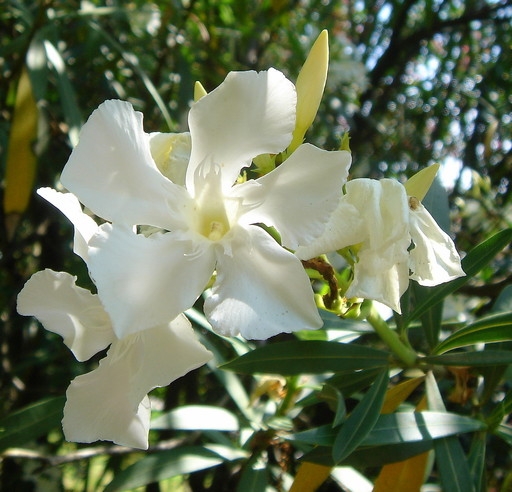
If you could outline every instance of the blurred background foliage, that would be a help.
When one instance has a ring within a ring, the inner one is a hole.
[[[229,71],[277,67],[294,81],[315,38],[323,28],[330,32],[330,67],[325,95],[316,120],[306,138],[310,142],[330,150],[338,147],[343,134],[349,130],[353,155],[352,176],[406,178],[433,162],[442,163],[441,181],[448,190],[452,232],[461,255],[495,233],[511,226],[512,120],[512,2],[508,0],[376,0],[245,0],[27,1],[3,0],[0,4],[0,166],[2,205],[0,212],[0,419],[47,397],[63,395],[70,380],[83,370],[56,336],[41,329],[35,322],[16,315],[16,295],[32,272],[45,268],[70,271],[86,283],[86,268],[71,253],[72,230],[60,214],[34,193],[39,186],[55,186],[85,119],[103,101],[112,97],[127,100],[144,113],[145,131],[185,131],[195,81],[200,81],[208,92],[217,86]],[[117,472],[140,457],[111,448],[96,451],[90,459],[57,459],[82,447],[64,442],[58,427],[48,425],[28,447],[40,456],[36,459],[5,457],[0,464],[1,479],[7,490],[100,490]],[[200,404],[225,408],[250,422],[249,396],[257,379],[232,375],[211,367],[197,370],[154,394],[162,411],[183,405]],[[479,275],[459,290],[458,319],[472,319],[489,311],[504,288],[512,283],[510,250],[506,247]],[[197,472],[186,478],[174,478],[167,490],[233,490],[241,472],[225,460],[211,472]],[[511,465],[510,449],[493,440],[487,462],[488,484],[502,484]],[[286,442],[275,443],[272,460],[275,490],[286,490],[278,471],[289,472],[295,466]],[[203,435],[163,429],[154,443],[199,444]],[[227,342],[216,347],[219,362],[233,357],[238,347]],[[320,410],[311,410],[305,419],[318,425],[330,421]],[[344,490],[331,479],[322,490]],[[255,472],[246,480],[261,484],[262,475]],[[148,485],[146,490],[159,490],[158,485]],[[271,401],[269,390],[261,393]]]

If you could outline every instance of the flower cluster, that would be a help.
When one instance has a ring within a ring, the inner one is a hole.
[[[327,34],[321,33],[295,85],[276,69],[260,72],[231,72],[215,90],[195,100],[188,116],[189,133],[169,134],[144,132],[142,115],[127,102],[112,100],[101,104],[83,127],[79,141],[60,177],[67,194],[45,187],[37,193],[61,210],[75,226],[74,252],[85,261],[98,293],[94,294],[76,285],[76,278],[66,273],[47,270],[34,274],[17,298],[19,313],[36,316],[47,330],[58,333],[80,362],[109,347],[107,355],[92,372],[75,378],[68,389],[62,429],[69,441],[87,442],[102,439],[133,447],[147,448],[150,413],[148,391],[163,386],[208,361],[212,355],[198,340],[184,314],[207,289],[204,311],[215,332],[225,336],[241,335],[248,339],[266,339],[279,333],[318,328],[322,325],[310,280],[301,261],[329,252],[351,247],[355,258],[352,283],[343,295],[378,300],[400,312],[399,301],[411,278],[424,285],[434,285],[463,275],[458,255],[449,236],[443,233],[416,197],[410,197],[402,184],[392,180],[347,179],[352,156],[348,150],[326,151],[303,142],[305,132],[315,117],[327,74]],[[254,165],[261,171],[259,177],[247,179],[244,169]]]

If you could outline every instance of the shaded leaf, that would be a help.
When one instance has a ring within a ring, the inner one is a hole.
[[[388,362],[388,353],[379,350],[354,344],[345,344],[323,341],[292,341],[270,344],[256,349],[221,366],[221,368],[243,373],[272,373],[286,375],[314,374],[381,367],[386,367]]]
[[[357,449],[349,456],[337,465],[345,465],[363,468],[382,466],[391,463],[402,461],[416,455],[427,452],[433,448],[433,441],[420,441],[418,442],[407,442],[399,444],[370,447],[361,447]],[[334,462],[332,456],[332,447],[318,446],[305,454],[301,460],[327,466],[334,466]]]
[[[436,463],[440,478],[442,489],[451,492],[471,492],[475,490],[467,460],[458,438],[454,436],[451,436],[434,441],[434,447],[436,458]]]
[[[458,289],[490,262],[500,251],[512,241],[512,229],[509,228],[499,232],[475,247],[462,260],[462,267],[466,274],[466,277],[461,277],[452,281],[432,288],[429,295],[420,302],[418,304],[410,315],[409,319],[417,319],[429,309],[441,301],[450,294],[454,292]]]
[[[119,491],[139,487],[175,476],[194,472],[214,467],[226,461],[231,461],[244,458],[248,455],[243,452],[226,446],[215,445],[207,446],[186,446],[146,456],[127,468],[118,473],[109,485],[105,488],[105,492]]]
[[[358,447],[372,429],[377,421],[382,405],[389,379],[388,371],[386,370],[377,378],[371,387],[354,409],[339,430],[335,438],[333,446],[333,459],[337,464]]]
[[[237,492],[258,492],[265,491],[269,481],[268,471],[265,467],[253,466],[246,466],[243,471],[239,482],[237,486]]]
[[[484,351],[475,351],[459,352],[420,358],[419,361],[427,364],[451,366],[483,366],[505,364],[512,364],[512,351],[502,350],[486,350]]]
[[[59,426],[62,420],[65,397],[58,397],[40,401],[15,412],[0,420],[0,451],[4,450],[10,447],[16,447],[24,444],[46,434],[51,430]]]

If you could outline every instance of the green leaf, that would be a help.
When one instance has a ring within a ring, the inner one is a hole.
[[[504,417],[512,412],[512,390],[509,390],[505,396],[494,408],[486,420],[490,428],[493,429],[502,421]]]
[[[187,474],[217,466],[225,462],[246,458],[247,454],[243,451],[218,445],[202,446],[186,446],[146,456],[117,474],[110,484],[105,488],[105,492],[121,491],[142,486],[179,475]]]
[[[414,456],[428,451],[432,449],[434,441],[421,441],[417,442],[406,442],[398,444],[372,447],[362,447],[357,449],[349,456],[339,464],[363,469],[370,467],[379,467],[391,463],[402,461]],[[302,460],[327,466],[335,466],[332,456],[332,451],[330,447],[318,446],[305,454]]]
[[[495,436],[496,435],[502,439],[510,446],[512,446],[512,426],[509,425],[504,423],[500,423],[494,431]]]
[[[262,466],[247,466],[242,473],[240,480],[236,488],[237,492],[258,492],[265,491],[267,486],[268,486],[269,480],[268,472],[266,468]]]
[[[60,99],[62,103],[62,107],[66,122],[69,128],[68,135],[70,142],[73,147],[78,143],[79,132],[82,125],[82,117],[75,92],[69,78],[69,74],[64,61],[61,55],[55,46],[45,38],[44,43],[47,58],[55,71],[59,92]]]
[[[485,464],[486,446],[487,436],[486,432],[478,432],[473,435],[471,446],[468,457],[468,463],[473,483],[477,491],[482,492],[486,491],[484,470],[485,468]]]
[[[428,345],[431,349],[436,346],[439,340],[439,335],[442,323],[443,309],[443,302],[441,301],[425,311],[420,317],[421,325]],[[416,303],[420,303],[430,295],[430,289],[420,285],[413,281],[411,285]]]
[[[466,277],[461,277],[452,281],[435,287],[431,289],[430,295],[426,296],[415,308],[408,319],[417,319],[429,309],[441,301],[450,294],[454,292],[458,289],[490,262],[500,251],[512,241],[512,229],[509,228],[499,232],[471,250],[462,261],[462,266],[466,274]]]
[[[434,441],[434,447],[436,459],[436,463],[440,478],[442,490],[453,492],[471,492],[475,490],[467,459],[458,438],[454,436],[452,436]]]
[[[479,343],[488,343],[506,341],[512,340],[512,312],[494,314],[481,318],[477,321],[455,332],[437,346],[433,352],[436,354],[441,354],[454,349]]]
[[[421,412],[401,412],[379,415],[376,423],[360,443],[361,446],[378,446],[399,444],[405,442],[431,441],[453,435],[484,430],[487,425],[482,421],[454,413],[433,411],[425,411]],[[330,446],[334,444],[337,433],[329,424],[317,428],[295,434],[289,439],[309,444],[323,446]]]
[[[372,429],[377,421],[387,388],[389,380],[388,370],[386,370],[379,375],[371,387],[354,409],[339,430],[334,441],[333,448],[333,458],[336,463],[340,462],[358,447]]]
[[[158,417],[151,421],[151,430],[171,429],[182,430],[206,430],[229,431],[239,431],[239,422],[235,415],[227,410],[218,407],[201,405],[187,405],[175,409]]]
[[[57,397],[55,398],[45,399],[28,406],[9,415],[0,420],[0,452],[10,447],[16,447],[24,444],[46,434],[52,429],[59,426],[62,419],[65,397]]]
[[[451,366],[490,366],[502,364],[512,364],[512,351],[502,350],[486,350],[484,351],[473,351],[459,352],[433,356],[420,357],[419,362],[436,365]]]
[[[389,353],[368,347],[352,344],[346,344],[324,341],[289,341],[291,342],[273,343],[256,349],[221,366],[221,368],[243,373],[270,373],[286,375],[317,374],[328,372],[351,371],[370,368],[387,367]]]

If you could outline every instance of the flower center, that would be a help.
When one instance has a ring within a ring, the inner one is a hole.
[[[202,235],[212,241],[219,241],[230,229],[230,222],[226,210],[225,198],[222,193],[221,186],[220,173],[219,169],[213,167],[209,171],[203,175],[196,175],[196,223],[197,231]]]

